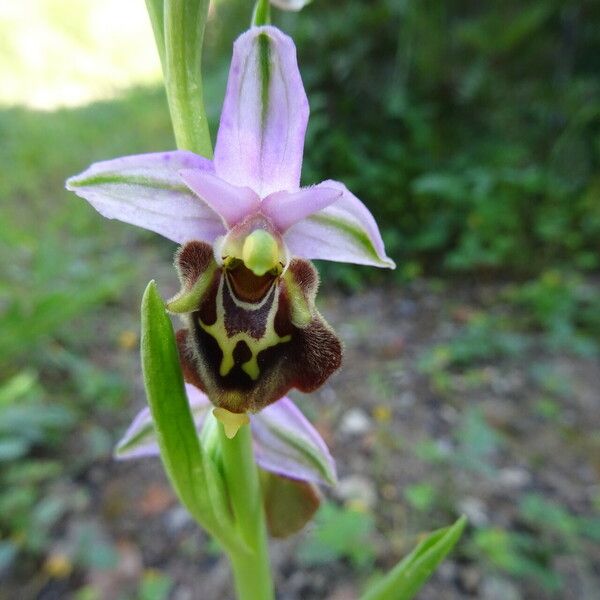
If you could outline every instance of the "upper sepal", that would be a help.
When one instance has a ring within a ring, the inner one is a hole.
[[[214,162],[217,175],[235,186],[250,186],[262,199],[273,192],[298,189],[299,185],[305,134],[309,112],[308,103],[297,64],[295,45],[290,37],[273,26],[251,27],[236,40],[214,154]]]

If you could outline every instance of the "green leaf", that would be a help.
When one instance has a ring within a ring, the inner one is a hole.
[[[420,511],[426,511],[432,508],[436,499],[436,493],[434,488],[431,484],[422,482],[407,486],[404,491],[404,496],[409,504],[414,508]]]
[[[190,410],[184,386],[174,332],[163,302],[157,291],[155,281],[150,281],[142,299],[142,320],[141,353],[145,388],[156,431],[163,464],[173,487],[181,501],[199,523],[224,544],[233,543],[231,516],[229,512],[222,479],[215,466],[202,450]]]
[[[0,385],[0,407],[8,405],[23,397],[31,391],[35,386],[37,382],[37,374],[33,371],[25,370],[18,373]]]
[[[432,533],[382,579],[363,595],[362,600],[408,600],[414,597],[421,587],[429,578],[437,567],[455,545],[461,536],[467,522],[466,516],[462,516],[451,526]]]

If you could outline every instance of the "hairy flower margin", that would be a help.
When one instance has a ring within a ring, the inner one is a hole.
[[[319,387],[341,363],[341,343],[314,306],[319,277],[308,259],[322,259],[393,268],[395,264],[386,256],[379,230],[369,210],[341,183],[330,180],[308,187],[300,187],[300,174],[309,108],[297,63],[294,42],[274,26],[253,27],[236,40],[213,161],[185,150],[129,156],[98,163],[67,181],[67,188],[89,201],[102,215],[149,229],[183,245],[175,258],[183,289],[166,306],[170,312],[181,314],[187,328],[177,332],[184,378],[206,393],[215,406],[235,414],[258,411],[285,395],[293,387],[308,393]]]

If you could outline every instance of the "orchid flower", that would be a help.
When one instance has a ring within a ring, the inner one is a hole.
[[[206,392],[212,403],[225,412],[240,414],[258,411],[281,398],[293,387],[308,393],[320,386],[341,363],[342,347],[337,337],[314,306],[319,277],[308,259],[322,259],[394,268],[394,263],[386,256],[379,230],[369,210],[340,182],[329,180],[306,188],[299,185],[309,107],[299,72],[293,40],[273,26],[253,27],[236,40],[213,160],[185,151],[135,155],[97,163],[68,181],[66,186],[91,203],[104,216],[149,229],[182,245],[175,258],[183,289],[166,305],[169,312],[181,314],[186,326],[177,336],[185,380]]]
[[[285,397],[257,414],[251,415],[250,420],[256,462],[263,472],[263,483],[267,517],[270,533],[276,537],[284,537],[299,530],[313,515],[320,503],[320,497],[315,484],[334,485],[337,480],[335,464],[325,443],[317,431],[290,399]],[[150,410],[147,406],[136,416],[115,449],[115,457],[119,459],[130,459],[159,456],[159,445]],[[214,423],[210,410],[212,405],[207,396],[191,384],[185,384],[186,391],[193,420],[203,447],[210,452],[214,435]],[[284,514],[278,511],[282,487],[286,487]]]
[[[292,40],[269,23],[269,1],[258,0],[253,17],[254,26],[236,40],[213,160],[186,150],[130,156],[97,163],[67,182],[67,187],[91,203],[101,215],[152,230],[181,245],[175,259],[182,290],[165,305],[169,312],[181,315],[186,327],[175,334],[154,281],[149,282],[142,300],[141,357],[148,407],[136,417],[115,451],[119,459],[159,455],[175,493],[196,521],[220,543],[229,557],[239,600],[274,599],[266,530],[281,538],[302,528],[320,505],[316,484],[335,482],[335,465],[323,440],[285,394],[292,388],[310,392],[320,386],[340,364],[343,347],[314,305],[319,278],[309,259],[322,259],[394,268],[394,263],[386,256],[379,230],[369,210],[340,182],[329,180],[306,188],[299,185],[309,109]],[[169,2],[147,1],[163,69],[173,125],[179,147],[211,150],[202,101],[201,45],[208,6],[207,1]],[[369,600],[412,596],[461,535],[466,520],[462,517],[450,528],[434,532],[362,597]],[[272,0],[273,4],[291,10],[301,8],[307,0]]]

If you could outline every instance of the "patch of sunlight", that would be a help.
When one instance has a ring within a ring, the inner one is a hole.
[[[94,100],[109,98],[128,86],[157,82],[160,78],[160,65],[144,0],[22,0],[0,2],[0,105],[24,105],[35,109],[50,110],[63,106],[77,106]]]

